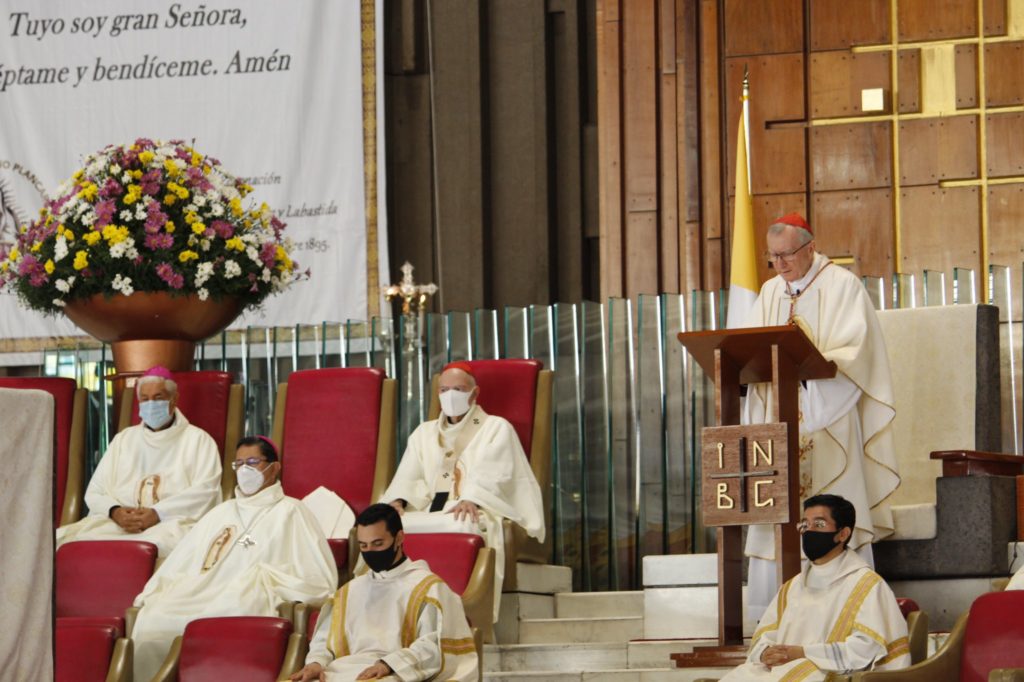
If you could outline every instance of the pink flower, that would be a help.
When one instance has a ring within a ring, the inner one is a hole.
[[[147,208],[147,219],[145,225],[146,233],[153,234],[157,232],[167,224],[168,216],[161,210],[161,206],[159,202],[154,201],[149,204]]]
[[[210,226],[216,235],[223,239],[228,239],[232,237],[234,233],[233,226],[225,221],[219,220],[214,220]]]
[[[168,263],[162,263],[156,267],[156,272],[159,277],[173,289],[181,289],[184,284],[184,277],[179,273]]]
[[[101,189],[99,191],[100,198],[109,199],[121,196],[125,191],[119,182],[113,178],[108,178]]]
[[[161,186],[161,171],[154,169],[144,174],[140,180],[140,184],[142,188],[143,193],[150,196],[155,196],[160,192]]]
[[[96,227],[103,227],[110,224],[116,208],[115,202],[111,200],[107,200],[101,202],[96,205],[95,210],[97,216]]]
[[[29,277],[30,286],[37,287],[41,286],[48,281],[48,277],[41,263],[31,254],[26,254],[19,264],[19,274],[25,277]]]
[[[152,250],[165,249],[173,247],[173,238],[171,235],[164,232],[157,232],[159,233],[149,234],[144,238],[144,246]]]
[[[277,245],[273,242],[267,242],[261,247],[260,254],[260,258],[264,265],[269,268],[273,268],[275,261],[275,257]]]

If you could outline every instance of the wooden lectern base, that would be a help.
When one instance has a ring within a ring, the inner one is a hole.
[[[676,662],[676,668],[716,667],[735,667],[743,664],[746,660],[748,649],[747,645],[732,645],[728,646],[703,646],[695,647],[691,653],[683,653],[671,654],[670,658]]]

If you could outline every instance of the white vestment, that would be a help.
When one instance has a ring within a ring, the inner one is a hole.
[[[862,284],[854,275],[818,253],[803,279],[789,285],[778,275],[763,285],[748,322],[749,327],[787,325],[793,298],[789,292],[796,294],[793,323],[800,327],[826,359],[836,362],[838,372],[834,379],[807,381],[799,396],[800,417],[799,492],[801,501],[821,492],[839,495],[850,501],[856,509],[856,525],[849,545],[870,560],[870,543],[888,537],[894,528],[889,498],[900,482],[893,444],[892,427],[895,411],[888,359],[877,316]],[[756,560],[774,561],[774,534],[771,526],[752,526],[747,535],[746,554],[752,559],[748,614],[758,618],[775,588],[773,563],[767,571]],[[749,385],[741,420],[743,424],[774,422],[771,384]],[[772,578],[766,586],[756,577],[766,574]]]
[[[1024,590],[1024,566],[1022,566],[1012,577],[1005,589],[1008,590]]]
[[[807,564],[799,574],[784,584],[771,603],[754,634],[746,663],[729,672],[722,680],[824,680],[829,672],[847,673],[860,670],[893,670],[910,666],[910,659],[907,627],[891,589],[856,553],[848,550],[822,566]],[[770,669],[760,661],[764,650],[773,645],[803,646],[805,657]]]
[[[352,682],[359,673],[381,659],[396,673],[383,679],[416,682],[432,679],[461,682],[477,680],[479,662],[461,601],[440,578],[431,572],[426,562],[406,559],[396,567],[379,573],[370,571],[347,582],[321,610],[306,663],[319,663],[326,669],[328,682]]]
[[[134,603],[141,608],[132,634],[135,644],[135,680],[148,681],[159,668],[175,636],[180,635],[188,622],[199,618],[231,616],[276,616],[279,603],[291,601],[323,601],[336,588],[338,579],[335,562],[317,522],[299,500],[284,495],[280,483],[276,483],[248,498],[236,490],[236,497],[221,504],[202,518],[154,574]]]
[[[156,432],[141,424],[129,427],[114,437],[91,478],[85,494],[89,515],[77,522],[58,529],[56,537],[58,547],[65,542],[80,540],[128,540],[147,541],[156,544],[162,558],[169,553],[201,516],[221,501],[221,470],[220,455],[215,441],[203,430],[190,424],[183,414],[176,409],[172,426]],[[159,523],[140,533],[128,533],[108,517],[113,506],[154,508],[160,519]]]
[[[424,422],[412,434],[394,479],[380,500],[389,503],[399,499],[406,500],[407,510],[401,519],[405,533],[454,532],[482,534],[486,546],[495,549],[495,594],[494,619],[497,619],[504,573],[504,542],[502,519],[506,518],[519,525],[531,536],[542,542],[545,536],[544,512],[541,491],[513,426],[504,418],[486,414],[480,406],[476,405],[456,424],[449,424],[444,414],[436,420]],[[480,523],[475,525],[471,520],[456,521],[450,511],[461,499],[471,501],[480,508]],[[444,510],[436,512],[428,512],[436,493],[449,492]]]

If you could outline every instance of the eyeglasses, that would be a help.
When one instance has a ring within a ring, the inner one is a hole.
[[[231,463],[231,467],[235,472],[242,466],[246,465],[256,467],[260,464],[265,462],[268,460],[252,457],[242,460],[236,460]]]
[[[469,393],[473,389],[467,389],[453,386],[449,387],[442,386],[438,388],[439,393],[444,393],[450,390],[453,390],[464,393]]]
[[[810,241],[791,251],[783,253],[775,253],[768,251],[764,252],[763,255],[771,264],[778,260],[788,263],[792,262],[795,258],[797,253],[809,245]]]
[[[824,519],[815,519],[809,523],[805,520],[796,524],[796,528],[799,533],[803,533],[808,530],[813,530],[817,531],[826,530],[831,530],[827,528],[828,524]]]

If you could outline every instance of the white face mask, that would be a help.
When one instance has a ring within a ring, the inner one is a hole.
[[[167,424],[171,420],[170,405],[170,401],[166,400],[150,400],[139,403],[139,410],[140,418],[146,426],[153,430],[158,430]]]
[[[251,496],[260,490],[264,483],[265,479],[264,473],[258,469],[249,465],[245,465],[236,470],[236,479],[239,490],[246,496]]]
[[[471,392],[465,392],[455,389],[450,389],[441,393],[439,397],[442,411],[447,417],[460,417],[468,412],[471,406],[470,400]]]

